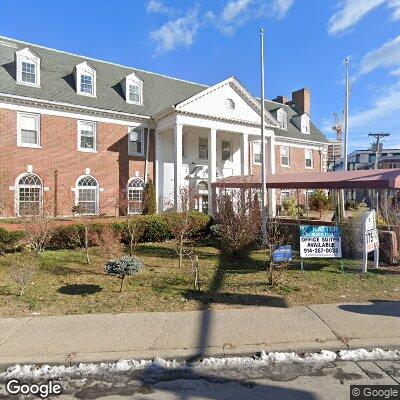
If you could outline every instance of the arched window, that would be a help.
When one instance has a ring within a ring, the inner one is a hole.
[[[132,178],[128,183],[128,214],[140,214],[142,211],[143,196],[144,182],[141,178]]]
[[[99,186],[97,180],[93,177],[89,175],[86,175],[79,178],[76,184],[76,205],[78,214],[87,215],[94,215],[98,213],[99,205],[98,201],[99,199]]]
[[[40,214],[42,203],[42,191],[43,191],[41,179],[36,175],[31,173],[27,173],[18,178],[17,179],[17,188],[16,192],[17,212],[18,216],[31,216]]]

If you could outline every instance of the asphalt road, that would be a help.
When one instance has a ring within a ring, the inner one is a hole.
[[[247,366],[224,368],[203,368],[190,371],[171,371],[156,369],[85,379],[80,378],[61,381],[65,392],[61,396],[53,397],[62,400],[107,400],[140,400],[230,400],[234,399],[265,400],[298,400],[350,400],[350,384],[397,385],[400,381],[400,362],[384,361],[345,362],[341,361],[321,365],[295,364],[273,364],[261,367]],[[6,396],[3,384],[0,388],[0,398],[15,399],[23,399],[17,396]],[[23,397],[27,400],[34,397]]]

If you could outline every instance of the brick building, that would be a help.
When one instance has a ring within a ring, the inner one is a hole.
[[[48,204],[54,216],[70,215],[74,213],[112,215],[120,211],[120,199],[127,197],[131,214],[140,212],[143,187],[148,178],[155,182],[158,207],[160,211],[175,204],[181,187],[188,185],[198,188],[198,200],[195,206],[201,211],[208,211],[211,198],[210,183],[218,179],[233,175],[260,174],[260,102],[234,76],[210,87],[106,62],[87,58],[6,38],[0,38],[0,200],[3,214],[8,217],[29,214]],[[325,170],[327,146],[327,140],[311,121],[311,105],[310,92],[305,88],[292,93],[291,101],[282,96],[265,104],[268,171],[278,173]]]

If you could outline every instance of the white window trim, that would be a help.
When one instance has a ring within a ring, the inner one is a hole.
[[[307,114],[303,114],[300,118],[300,129],[303,134],[310,134],[311,132],[310,125],[310,118]],[[307,127],[307,131],[306,131],[302,128]],[[306,121],[306,123],[303,123],[303,121]]]
[[[287,118],[288,120],[288,115],[286,111],[282,108],[279,108],[277,112],[277,120],[280,125],[280,116],[283,116],[283,127],[281,127],[281,129],[287,131],[288,127],[288,123]]]
[[[199,137],[198,142],[198,159],[203,161],[208,160],[210,155],[208,153],[208,138],[206,137]],[[207,142],[207,148],[206,146],[207,152],[207,157],[205,158],[200,157],[200,141],[202,140],[206,140]]]
[[[233,160],[233,156],[232,151],[233,147],[232,145],[232,141],[228,139],[222,139],[221,142],[221,161],[224,162],[232,162]],[[228,159],[224,160],[223,160],[222,156],[223,152],[223,142],[229,143],[229,151],[230,155]]]
[[[291,166],[290,148],[290,146],[281,145],[280,148],[280,163],[281,167],[286,168],[290,168]],[[283,164],[282,160],[283,158],[282,150],[285,149],[287,149],[288,153],[287,152],[288,164]]]
[[[182,158],[186,159],[188,158],[187,151],[188,150],[187,145],[187,141],[188,133],[186,132],[185,131],[182,135]]]
[[[143,103],[143,84],[141,80],[136,80],[130,79],[132,80],[127,80],[126,87],[126,99],[127,103],[132,104],[138,105],[142,105]],[[139,86],[139,93],[140,99],[138,102],[130,100],[129,94],[130,92],[128,87],[132,85],[136,85]]]
[[[83,120],[77,120],[77,149],[79,152],[94,153],[98,153],[97,148],[97,124],[95,121]],[[81,125],[83,124],[92,124],[94,128],[94,149],[90,149],[84,148],[81,147]]]
[[[40,132],[41,128],[40,119],[40,114],[23,112],[17,112],[17,147],[37,148],[41,148],[41,136]],[[37,144],[22,143],[21,140],[21,120],[22,116],[35,117],[37,125]]]
[[[314,169],[313,151],[313,149],[307,149],[306,147],[305,152],[305,168],[308,169]],[[308,151],[311,152],[311,166],[307,166],[307,153]]]
[[[41,61],[40,57],[36,56],[29,48],[25,48],[15,53],[16,57],[16,81],[18,84],[35,87],[40,87],[40,65]],[[35,64],[35,83],[28,82],[22,81],[22,62],[26,62]]]
[[[140,212],[131,212],[130,208],[129,193],[130,189],[133,189],[142,191],[142,198],[141,202],[143,207],[143,196],[144,192],[145,184],[143,179],[139,177],[133,177],[129,179],[127,183],[127,188],[128,208],[128,215],[140,215]],[[137,186],[138,187],[130,187],[130,183],[135,180],[140,181],[141,181],[142,185],[141,187]]]
[[[75,195],[75,206],[78,206],[79,202],[79,188],[85,187],[83,186],[77,186],[81,179],[82,179],[89,176],[93,178],[97,183],[96,192],[96,209],[95,214],[87,214],[81,213],[83,214],[78,214],[76,215],[82,216],[99,215],[100,207],[100,193],[103,189],[100,188],[100,186],[99,182],[93,175],[89,174],[85,174],[80,176],[79,176],[75,183],[74,189]]]
[[[85,61],[84,63],[78,64],[75,68],[75,72],[76,88],[77,94],[84,96],[92,97],[96,97],[96,71],[92,66],[91,68],[90,64]],[[88,75],[92,76],[92,93],[81,92],[81,76],[84,75]]]
[[[43,180],[36,174],[32,172],[26,172],[21,174],[16,178],[14,188],[14,205],[15,213],[17,217],[20,217],[19,197],[20,187],[19,183],[21,179],[25,176],[29,175],[33,175],[37,177],[40,180],[41,184],[40,202],[39,205],[41,211],[43,209],[44,199],[44,193],[45,189],[43,184]]]
[[[144,128],[138,127],[128,127],[128,155],[131,156],[136,156],[143,157],[144,155],[145,146],[144,135]],[[140,152],[133,152],[131,151],[130,140],[130,134],[132,131],[136,131],[140,132],[141,136],[141,144],[142,142],[141,150],[143,150],[139,153]]]
[[[256,154],[254,148],[254,144],[258,144],[260,147],[260,152],[261,150],[261,142],[259,141],[255,141],[253,142],[252,143],[252,152],[253,164],[256,165],[261,165],[261,162],[256,162],[255,160],[255,156]]]

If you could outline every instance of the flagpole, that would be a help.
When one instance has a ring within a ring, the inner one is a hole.
[[[344,117],[345,127],[344,131],[343,162],[343,171],[347,171],[348,145],[349,123],[349,59],[348,56],[345,60],[345,70],[346,74],[345,83],[346,88],[345,89],[345,104]],[[343,188],[341,191],[341,213],[344,220],[345,218],[345,196]]]
[[[266,237],[266,224],[267,220],[266,209],[266,182],[265,143],[265,136],[264,129],[265,125],[264,106],[265,95],[264,66],[264,30],[263,28],[260,29],[261,47],[261,179],[262,186],[261,191],[262,222],[262,241],[265,245]]]

